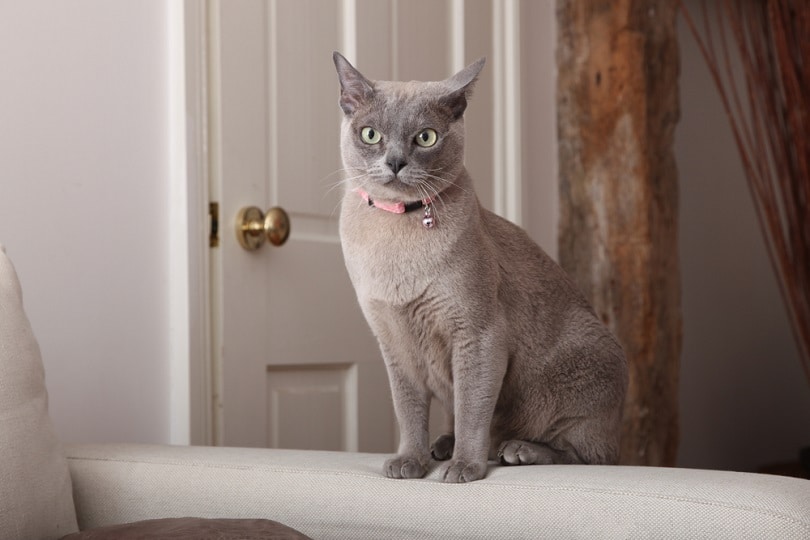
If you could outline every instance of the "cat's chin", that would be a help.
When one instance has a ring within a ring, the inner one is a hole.
[[[419,187],[417,183],[411,183],[395,178],[387,182],[378,184],[373,184],[363,188],[373,198],[384,200],[414,200],[424,198],[426,191]]]

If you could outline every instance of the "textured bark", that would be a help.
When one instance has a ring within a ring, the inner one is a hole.
[[[679,115],[677,82],[679,63],[676,29],[676,0],[558,0],[558,122],[561,213],[559,247],[561,265],[573,276],[598,313],[621,341],[628,357],[630,380],[623,427],[621,460],[622,464],[675,465],[678,442],[678,379],[681,342],[680,286],[677,241],[677,174],[673,152],[673,134]]]

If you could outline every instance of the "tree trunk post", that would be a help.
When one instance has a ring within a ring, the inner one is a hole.
[[[674,466],[678,447],[678,388],[681,336],[680,285],[677,237],[678,187],[673,148],[674,130],[679,117],[678,86],[679,59],[676,28],[677,0],[558,0],[558,123],[560,186],[559,258],[563,267],[572,275],[597,312],[625,346],[630,376],[622,435],[621,460],[622,464]]]

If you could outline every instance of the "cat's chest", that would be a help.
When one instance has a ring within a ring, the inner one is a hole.
[[[392,305],[403,305],[420,296],[437,278],[436,259],[423,252],[393,249],[390,245],[361,245],[345,249],[346,264],[353,284],[359,296],[371,300],[380,300]]]
[[[381,300],[396,305],[406,304],[419,296],[442,275],[441,268],[446,265],[446,247],[450,241],[448,230],[427,229],[422,225],[420,216],[402,215],[387,215],[374,208],[361,208],[341,218],[341,238],[346,265],[355,288],[360,299]]]

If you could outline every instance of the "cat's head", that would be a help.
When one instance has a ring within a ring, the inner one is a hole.
[[[380,199],[420,199],[436,195],[453,183],[463,169],[464,134],[463,115],[475,81],[485,62],[483,57],[446,80],[434,82],[396,82],[368,80],[337,52],[333,56],[341,85],[340,106],[344,113],[341,136],[341,151],[346,173],[353,185]]]

